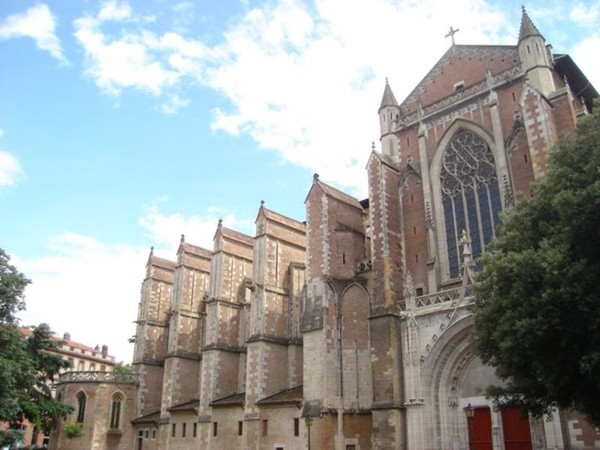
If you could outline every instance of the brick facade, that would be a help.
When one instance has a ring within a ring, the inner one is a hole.
[[[498,382],[492,369],[481,364],[468,337],[474,320],[470,311],[473,259],[485,250],[498,225],[500,211],[511,206],[519,197],[532,195],[532,183],[547,171],[548,152],[562,133],[574,133],[577,119],[587,113],[594,88],[583,100],[572,95],[583,87],[566,84],[565,77],[578,84],[585,78],[567,55],[553,55],[524,10],[519,39],[516,46],[474,46],[453,44],[403,102],[398,103],[387,81],[379,111],[381,152],[373,148],[366,169],[370,197],[361,201],[321,181],[316,173],[306,199],[306,223],[299,222],[259,205],[254,236],[247,236],[218,224],[211,252],[182,241],[174,263],[150,254],[138,313],[134,367],[139,378],[130,439],[136,449],[191,449],[298,450],[308,448],[337,450],[458,449],[471,446],[465,408],[471,406],[489,413],[493,449],[507,448],[502,431],[502,416],[481,393],[487,385]],[[598,448],[598,434],[574,413],[556,412],[551,422],[530,420],[531,440],[527,448]]]

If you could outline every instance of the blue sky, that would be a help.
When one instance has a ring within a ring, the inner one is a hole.
[[[384,0],[254,0],[171,1],[165,0],[55,1],[4,0],[0,4],[0,246],[12,256],[12,262],[34,282],[27,290],[27,311],[21,314],[23,325],[47,322],[59,334],[69,331],[73,339],[91,346],[106,344],[118,360],[131,361],[132,347],[126,341],[133,334],[141,283],[150,246],[158,255],[173,259],[181,233],[188,242],[210,248],[219,217],[228,226],[253,235],[254,219],[262,199],[268,208],[304,221],[304,199],[315,171],[326,181],[360,198],[366,197],[364,166],[373,141],[378,142],[377,111],[387,76],[398,100],[403,99],[449,47],[448,27],[461,29],[455,37],[457,44],[516,44],[521,12],[521,1],[445,0],[400,1]],[[595,86],[600,89],[600,1],[533,1],[524,4],[532,20],[557,53],[569,53]]]

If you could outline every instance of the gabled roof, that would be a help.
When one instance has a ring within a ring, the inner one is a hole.
[[[536,36],[543,37],[537,28],[533,23],[527,13],[524,6],[522,8],[522,14],[518,42],[520,42],[524,39],[531,36]]]
[[[506,61],[506,66],[513,66],[518,64],[519,60],[518,50],[517,46],[499,45],[463,45],[455,44],[448,49],[423,78],[400,105],[401,116],[415,109],[415,105],[421,101],[421,96],[426,93],[428,88],[437,77],[444,73],[444,69],[451,64],[453,60],[461,58],[466,60],[479,61],[480,66],[482,73],[481,79],[485,80],[485,73],[489,61]],[[449,96],[453,93],[448,92]]]
[[[362,207],[359,201],[355,198],[339,190],[320,181],[318,174],[314,174],[313,183],[305,200],[306,201],[312,192],[314,188],[320,188],[326,195],[331,197],[339,201],[353,206],[362,210]]]
[[[398,168],[391,158],[391,157],[383,153],[379,152],[374,149],[373,149],[369,158],[367,162],[367,166],[369,166],[370,162],[371,162],[372,158],[375,158],[396,171],[398,171]],[[362,203],[361,201],[361,205],[362,207]]]
[[[257,405],[266,405],[289,404],[300,404],[303,400],[303,386],[302,385],[291,388],[285,389],[262,399],[256,402]]]
[[[219,234],[225,238],[232,240],[251,246],[253,245],[253,238],[245,234],[228,228],[223,226],[221,218],[219,220],[217,230],[215,233],[215,239]]]
[[[258,213],[256,222],[262,213],[263,213],[267,220],[277,222],[286,226],[290,228],[296,229],[300,231],[305,231],[305,227],[303,223],[294,219],[288,217],[264,207],[264,202],[261,202],[261,206]]]
[[[206,258],[210,258],[212,253],[211,251],[201,247],[185,242],[185,237],[182,233],[180,241],[180,245],[177,252],[178,254],[182,252]]]
[[[151,249],[147,263],[147,267],[151,266],[155,266],[170,270],[174,270],[176,265],[177,264],[173,261],[163,258],[154,255],[153,250],[154,252],[154,247],[151,247]]]

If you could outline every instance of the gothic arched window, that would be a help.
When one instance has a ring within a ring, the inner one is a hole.
[[[86,403],[86,397],[85,393],[80,391],[81,392],[78,392],[76,396],[78,407],[77,422],[81,424],[84,420],[85,411]]]
[[[121,394],[118,393],[113,395],[112,399],[111,414],[110,425],[110,429],[119,429],[120,424],[121,406],[123,398]]]
[[[461,263],[460,240],[463,229],[467,232],[471,241],[473,258],[479,257],[495,233],[495,228],[499,221],[499,214],[501,210],[501,199],[493,154],[489,146],[478,136],[469,130],[461,129],[452,138],[446,147],[442,157],[440,179],[445,225],[449,275],[452,279],[459,276]]]

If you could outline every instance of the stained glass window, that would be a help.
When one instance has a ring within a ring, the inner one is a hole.
[[[470,236],[473,258],[480,256],[495,233],[501,209],[500,193],[493,154],[490,148],[480,137],[468,130],[461,130],[452,138],[442,155],[441,186],[448,254],[449,274],[451,278],[459,277],[461,261],[460,240],[463,229]]]

